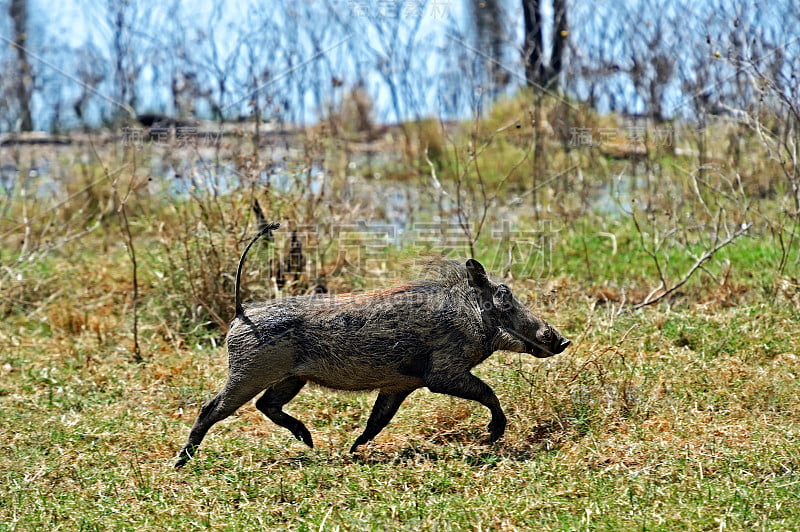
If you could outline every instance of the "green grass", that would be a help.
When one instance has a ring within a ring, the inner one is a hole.
[[[701,306],[649,309],[608,318],[569,276],[558,302],[541,311],[577,343],[569,351],[550,360],[533,360],[523,355],[498,353],[477,370],[494,387],[511,420],[504,440],[492,445],[481,444],[488,415],[481,406],[419,390],[408,399],[391,425],[357,457],[345,451],[363,427],[373,398],[307,388],[287,409],[307,422],[318,446],[311,451],[265,419],[250,404],[212,429],[197,458],[181,471],[171,470],[172,458],[186,436],[200,404],[217,390],[225,376],[224,351],[202,336],[176,345],[159,334],[156,316],[144,314],[142,328],[146,363],[131,362],[124,315],[113,311],[114,330],[101,335],[68,319],[49,324],[14,313],[3,332],[1,416],[2,440],[0,514],[3,529],[172,530],[191,528],[342,529],[356,530],[589,529],[795,529],[800,523],[796,502],[800,494],[800,362],[797,358],[798,310],[781,300],[764,300],[756,289],[747,304],[706,310]],[[52,300],[53,308],[82,300]],[[92,289],[79,294],[88,304]],[[61,269],[54,263],[49,275]]]
[[[785,197],[748,197],[745,206],[726,193],[696,195],[689,179],[666,155],[652,198],[636,197],[654,209],[637,206],[638,231],[626,208],[611,212],[588,205],[585,193],[608,187],[608,177],[629,164],[586,153],[564,152],[555,141],[544,146],[551,160],[565,167],[577,160],[584,172],[540,190],[535,211],[530,197],[511,201],[527,184],[530,166],[503,189],[503,180],[532,133],[529,120],[480,156],[490,192],[499,194],[475,247],[477,258],[574,343],[565,353],[544,361],[513,353],[498,352],[475,371],[496,390],[510,421],[505,436],[496,444],[484,444],[489,414],[481,405],[418,390],[408,398],[391,424],[356,456],[346,452],[365,425],[375,394],[344,394],[307,386],[286,408],[309,426],[317,447],[308,449],[249,405],[211,429],[196,458],[178,472],[171,465],[203,403],[216,393],[227,375],[222,328],[232,312],[231,278],[244,237],[251,232],[250,192],[177,198],[139,192],[128,203],[139,268],[138,326],[143,362],[137,363],[132,350],[131,266],[117,210],[105,208],[111,194],[101,186],[60,206],[26,203],[34,244],[78,234],[90,225],[80,215],[88,200],[101,228],[19,262],[22,200],[12,204],[0,226],[0,316],[0,483],[0,530],[246,530],[792,530],[800,528],[800,300],[797,246],[781,251],[791,233]],[[381,249],[380,275],[336,268],[343,242],[321,235],[318,250],[323,280],[331,290],[371,289],[410,275],[420,254],[465,255],[465,247],[415,243]],[[333,204],[304,190],[262,191],[251,192],[271,214],[291,223],[354,224],[372,212],[356,204]],[[673,294],[656,305],[633,310],[660,282],[653,249],[668,283],[679,282],[711,240],[717,212],[730,229],[746,214],[753,230],[721,250]],[[271,295],[268,247],[256,249],[244,273],[247,299]],[[528,108],[513,100],[500,105],[479,135],[486,136]],[[453,150],[448,146],[440,178],[452,196]],[[590,113],[572,118],[578,126],[599,127],[608,119]],[[754,157],[747,164],[762,179],[769,164]],[[471,173],[467,200],[474,209],[477,186]],[[414,211],[417,220],[428,221],[443,213]],[[281,250],[291,232],[286,230],[273,246]],[[330,171],[331,188],[344,177]],[[510,218],[512,234],[499,231]]]

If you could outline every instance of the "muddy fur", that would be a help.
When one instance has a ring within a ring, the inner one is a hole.
[[[477,401],[491,410],[490,442],[503,435],[507,420],[492,389],[469,371],[497,350],[504,349],[546,357],[563,351],[570,343],[552,327],[521,304],[504,285],[491,282],[481,264],[471,258],[465,262],[444,261],[431,265],[425,278],[391,288],[360,293],[290,297],[244,306],[234,319],[227,336],[230,375],[222,391],[203,407],[175,464],[180,467],[192,457],[209,428],[264,390],[255,405],[267,418],[291,431],[296,438],[313,447],[312,437],[304,424],[281,410],[308,382],[334,389],[351,391],[380,390],[365,430],[351,447],[351,452],[374,437],[387,425],[404,399],[414,390],[425,386],[431,391]]]

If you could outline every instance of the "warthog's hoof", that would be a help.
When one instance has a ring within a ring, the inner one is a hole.
[[[173,466],[175,469],[179,469],[183,467],[193,456],[188,449],[184,448],[179,454]]]
[[[300,424],[300,426],[292,430],[292,432],[296,439],[306,444],[309,448],[313,448],[314,446],[311,434],[306,427]]]
[[[503,436],[508,421],[504,418],[499,418],[501,419],[493,420],[489,423],[488,428],[490,435],[488,441],[493,443]]]

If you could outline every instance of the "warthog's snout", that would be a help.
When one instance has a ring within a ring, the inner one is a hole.
[[[537,331],[536,336],[537,342],[534,342],[533,349],[528,352],[539,358],[546,358],[563,352],[572,342],[565,338],[549,325]]]
[[[500,348],[547,358],[565,350],[571,342],[519,302],[507,286],[490,281],[482,265],[471,258],[466,263],[444,262],[426,279],[386,290],[335,296],[300,296],[244,307],[239,298],[240,274],[244,258],[254,239],[243,252],[236,278],[236,314],[228,334],[229,376],[223,390],[203,407],[175,464],[179,468],[193,456],[209,428],[263,391],[255,406],[274,423],[288,429],[298,439],[313,447],[311,434],[302,422],[281,410],[309,382],[340,390],[380,390],[364,431],[354,442],[351,452],[374,437],[388,424],[408,394],[419,388],[480,402],[491,411],[490,442],[503,435],[507,421],[494,391],[469,371]]]

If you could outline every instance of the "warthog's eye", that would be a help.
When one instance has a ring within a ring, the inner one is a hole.
[[[500,284],[496,292],[496,297],[500,300],[501,304],[501,309],[505,311],[511,310],[513,297],[509,288],[505,284]]]
[[[551,340],[552,334],[550,329],[549,328],[545,328],[542,333],[542,339],[548,344]]]
[[[512,295],[511,289],[507,286],[503,284],[501,284],[500,286],[499,284],[497,291],[497,295],[503,298],[509,299],[513,296]]]

